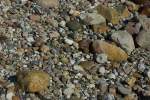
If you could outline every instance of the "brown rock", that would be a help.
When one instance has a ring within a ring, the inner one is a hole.
[[[125,52],[126,51],[124,51],[120,48],[107,42],[100,40],[95,40],[92,45],[93,49],[95,53],[103,53],[107,54],[109,60],[118,62],[122,61],[127,60],[128,56]]]
[[[12,100],[19,100],[21,99],[17,96],[14,96],[13,95]]]
[[[39,21],[40,20],[40,16],[38,15],[33,15],[35,14],[29,16],[29,18],[30,20],[35,21]]]
[[[17,80],[19,85],[22,89],[27,91],[30,92],[38,92],[43,90],[46,89],[49,84],[49,78],[50,78],[48,74],[42,71],[38,71],[35,70],[31,71],[25,72],[27,71],[19,72],[17,74]]]
[[[80,48],[83,52],[88,53],[90,50],[89,51],[90,47],[91,42],[92,44],[91,40],[87,39],[84,39],[78,42],[79,46],[79,50]]]
[[[127,82],[130,87],[133,87],[136,81],[136,78],[135,77],[131,77]]]
[[[47,8],[52,7],[57,8],[59,5],[59,1],[57,0],[32,0],[34,1],[38,4],[44,8]]]
[[[106,24],[106,23],[98,25],[93,25],[93,28],[94,32],[105,33],[109,31],[109,28]]]
[[[130,13],[127,8],[121,5],[119,5],[113,8],[101,5],[98,5],[97,8],[98,13],[105,17],[105,18],[113,24],[118,24],[121,19],[124,18],[129,17]]]
[[[47,45],[43,45],[40,47],[40,51],[46,53],[49,51],[49,47]]]
[[[83,61],[78,64],[83,68],[83,69],[88,70],[92,69],[95,65],[96,64],[92,61]]]

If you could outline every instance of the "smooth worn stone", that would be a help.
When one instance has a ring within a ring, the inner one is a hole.
[[[97,88],[99,89],[101,94],[103,94],[107,91],[108,87],[108,82],[107,84],[106,80],[102,79],[100,79],[97,84]]]
[[[130,88],[126,87],[125,88],[122,84],[118,83],[117,86],[118,91],[122,94],[124,95],[128,95],[132,93],[130,92],[132,92]]]
[[[139,23],[129,22],[126,26],[125,30],[131,34],[132,35],[138,34],[140,32],[141,24]]]
[[[106,23],[106,19],[101,15],[95,12],[91,13],[85,13],[81,14],[80,18],[88,25],[97,25],[101,24]]]
[[[92,28],[94,32],[103,33],[105,33],[109,31],[109,27],[105,24],[107,23],[103,23],[99,25],[93,25]]]
[[[92,61],[82,61],[78,64],[84,69],[87,70],[93,69],[91,68],[95,67],[95,63]]]
[[[105,54],[97,54],[96,57],[96,61],[99,63],[106,63],[107,61],[107,55]]]
[[[141,31],[137,37],[136,36],[136,41],[138,45],[142,47],[150,50],[150,31]]]
[[[17,81],[20,87],[24,90],[30,92],[39,92],[45,89],[46,89],[49,84],[49,80],[50,78],[48,74],[42,71],[33,70],[31,71],[26,71],[18,72],[17,75]]]
[[[32,0],[34,1],[42,7],[45,8],[50,8],[51,7],[58,8],[59,4],[59,1],[57,0]]]
[[[112,39],[121,46],[122,50],[123,48],[129,55],[135,48],[135,47],[132,35],[125,31],[118,31],[114,32],[111,36]]]
[[[90,50],[89,51],[90,47],[90,46],[92,42],[92,41],[88,39],[84,39],[78,42],[79,46],[79,50],[80,48],[83,52],[88,53]]]
[[[81,24],[77,21],[73,20],[75,21],[70,21],[66,23],[66,26],[70,29],[68,30],[75,31],[81,31],[82,29],[82,24]]]
[[[145,31],[150,31],[150,18],[149,18],[145,16],[139,16],[139,18],[138,18],[140,23]]]
[[[119,24],[119,22],[122,18],[126,18],[129,17],[130,14],[127,8],[122,5],[119,5],[113,8],[102,5],[99,5],[95,8],[97,8],[98,13],[105,17],[105,18],[113,24]]]
[[[102,40],[95,40],[92,45],[93,49],[95,53],[103,53],[107,55],[108,59],[109,60],[117,62],[119,62],[127,60],[128,56],[125,51],[118,47],[114,45],[109,43]]]
[[[50,50],[48,46],[47,45],[43,45],[40,47],[40,51],[46,53]]]
[[[100,67],[99,69],[99,73],[102,75],[104,75],[106,71],[105,68],[106,67]]]

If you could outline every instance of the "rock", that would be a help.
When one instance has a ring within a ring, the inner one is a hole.
[[[99,73],[102,75],[104,75],[106,71],[105,68],[106,67],[100,67],[99,69]]]
[[[12,100],[20,100],[20,97],[18,96],[14,96],[13,95]]]
[[[80,11],[75,10],[71,9],[69,12],[69,14],[70,14],[75,17],[80,16]]]
[[[70,83],[71,84],[67,84],[67,88],[62,92],[65,94],[68,99],[72,96],[71,95],[75,92],[75,85]]]
[[[144,48],[149,49],[150,49],[150,31],[143,31],[145,30],[141,31],[137,37],[136,36],[136,41],[138,45]]]
[[[84,39],[78,42],[79,46],[79,50],[80,48],[83,52],[88,53],[89,53],[90,49],[89,51],[90,47],[90,46],[92,42],[92,41],[88,39]]]
[[[48,46],[47,45],[43,45],[40,47],[40,51],[44,53],[46,53],[50,50]]]
[[[107,55],[105,54],[97,54],[96,57],[96,61],[99,63],[106,63],[107,61]]]
[[[130,1],[129,1],[124,2],[126,3],[129,10],[130,11],[138,11],[139,7],[139,6],[134,3]]]
[[[70,29],[68,30],[75,31],[81,31],[82,30],[82,26],[79,22],[74,20],[75,21],[70,21],[66,23],[66,26]]]
[[[124,31],[117,31],[111,35],[111,37],[114,41],[120,45],[122,49],[124,49],[129,55],[135,48],[135,47],[132,35],[131,36],[128,32]]]
[[[103,94],[107,91],[108,87],[108,85],[105,79],[100,79],[97,84],[97,88],[99,89],[101,94]]]
[[[117,84],[117,88],[120,93],[124,95],[128,95],[131,94],[131,89],[127,87],[124,87],[122,84],[118,83]]]
[[[115,98],[112,94],[108,94],[104,96],[104,100],[115,100]]]
[[[102,40],[95,40],[92,45],[93,49],[95,53],[103,53],[107,55],[108,59],[109,60],[117,62],[119,62],[127,60],[128,56],[122,49],[116,46]]]
[[[44,8],[55,7],[53,8],[58,8],[59,4],[59,1],[57,0],[32,0],[34,1],[42,7]]]
[[[147,70],[147,75],[149,79],[150,77],[150,69],[148,72]]]
[[[80,16],[81,20],[83,20],[87,25],[91,25],[93,27],[93,31],[96,32],[106,32],[108,29],[108,27],[106,27],[106,19],[101,15],[95,12],[91,13],[82,13]]]
[[[29,18],[31,20],[35,22],[36,21],[40,21],[40,16],[38,15],[32,14],[34,15],[30,15]]]
[[[122,5],[117,5],[117,6],[113,8],[102,5],[98,5],[96,8],[99,14],[101,14],[103,16],[109,21],[113,24],[118,24],[121,19],[124,18],[129,17],[130,14],[127,8]]]
[[[141,14],[143,15],[150,16],[150,7],[149,9],[150,4],[149,6],[145,6],[140,9],[142,9]]]
[[[70,45],[71,45],[75,42],[74,41],[66,37],[64,38],[64,42]]]
[[[81,61],[79,64],[83,69],[88,70],[92,69],[95,65],[96,64],[92,61]]]
[[[33,71],[28,71],[18,72],[17,75],[17,81],[20,87],[24,90],[30,92],[39,92],[45,89],[46,89],[49,84],[49,80],[50,78],[48,74],[42,71],[31,70]]]
[[[145,31],[149,31],[150,29],[150,18],[149,18],[145,16],[139,16],[139,18],[138,18],[140,23]]]
[[[91,13],[84,13],[80,15],[80,18],[88,25],[99,25],[105,23],[106,23],[106,22],[105,18],[101,15],[95,12]]]
[[[136,81],[136,78],[135,77],[131,77],[127,82],[130,87],[133,87]]]
[[[115,74],[111,73],[107,76],[111,79],[116,79],[116,78]]]
[[[125,30],[131,34],[131,35],[138,34],[140,32],[141,24],[139,23],[129,22],[126,26]]]
[[[102,23],[104,24],[97,25],[93,25],[92,28],[94,32],[105,33],[109,31],[109,27],[105,24],[107,23]]]
[[[54,32],[49,33],[50,38],[55,38],[55,39],[60,37],[60,34],[56,31],[52,31]]]
[[[130,94],[124,97],[124,100],[138,100],[138,96],[136,94],[132,93],[133,94]]]

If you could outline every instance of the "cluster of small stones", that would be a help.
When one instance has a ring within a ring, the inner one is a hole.
[[[139,100],[144,100],[150,97],[150,17],[150,10],[149,6],[150,4],[149,0],[0,0],[0,100]]]

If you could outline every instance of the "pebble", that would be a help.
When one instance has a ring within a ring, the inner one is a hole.
[[[150,69],[147,73],[148,78],[150,78]]]
[[[95,63],[92,61],[82,61],[78,64],[84,69],[87,70],[93,69],[91,68],[95,67]]]
[[[26,71],[28,72],[22,71],[24,72],[18,72],[17,75],[17,79],[18,83],[23,90],[30,92],[39,92],[45,89],[46,89],[49,84],[49,80],[50,78],[48,74],[42,71],[33,70],[31,71]]]
[[[119,24],[119,22],[121,19],[129,17],[130,13],[127,8],[122,5],[115,5],[117,6],[113,8],[105,6],[105,5],[100,4],[100,5],[97,6],[96,9],[97,7],[97,12],[103,16],[109,21],[113,24]]]
[[[79,21],[72,20],[74,21],[70,21],[66,23],[66,26],[70,29],[68,30],[75,31],[81,31],[82,30],[82,26],[81,23],[77,22]]]
[[[73,45],[74,41],[66,37],[64,39],[65,43],[70,44],[68,45]]]
[[[128,56],[125,51],[118,47],[109,43],[102,40],[95,40],[92,45],[93,49],[95,53],[103,53],[107,55],[108,59],[109,60],[119,62],[127,60]]]
[[[120,82],[118,85],[117,83],[117,88],[120,93],[124,95],[128,95],[131,94],[131,89],[127,87],[124,87]]]
[[[7,92],[6,99],[8,100],[12,100],[12,98],[14,95],[14,93],[13,92],[9,92],[8,94]]]
[[[131,36],[128,32],[124,31],[117,31],[111,35],[111,38],[117,43],[118,43],[121,47],[122,48],[129,54],[135,49],[135,47],[132,35]]]
[[[72,96],[71,95],[75,92],[75,85],[70,83],[71,84],[67,84],[67,88],[62,92],[65,94],[68,99]]]
[[[106,67],[100,67],[99,70],[100,74],[103,75],[104,75],[106,71],[105,68]]]
[[[57,0],[33,0],[42,7],[44,8],[48,8],[52,7],[57,8],[59,7],[59,1]]]
[[[101,15],[95,12],[91,13],[84,13],[80,15],[80,18],[88,25],[99,25],[105,23],[106,23],[106,19]]]
[[[111,73],[107,76],[111,79],[116,79],[116,78],[115,74]]]
[[[96,61],[99,63],[106,63],[107,61],[107,55],[105,54],[97,54],[96,57]]]
[[[88,53],[89,53],[90,49],[89,51],[90,48],[91,42],[92,44],[91,40],[87,39],[84,39],[78,42],[79,46],[79,50],[80,48],[83,52]]]
[[[138,45],[142,47],[150,50],[150,31],[144,31],[144,30],[140,32],[136,38],[136,41]]]

